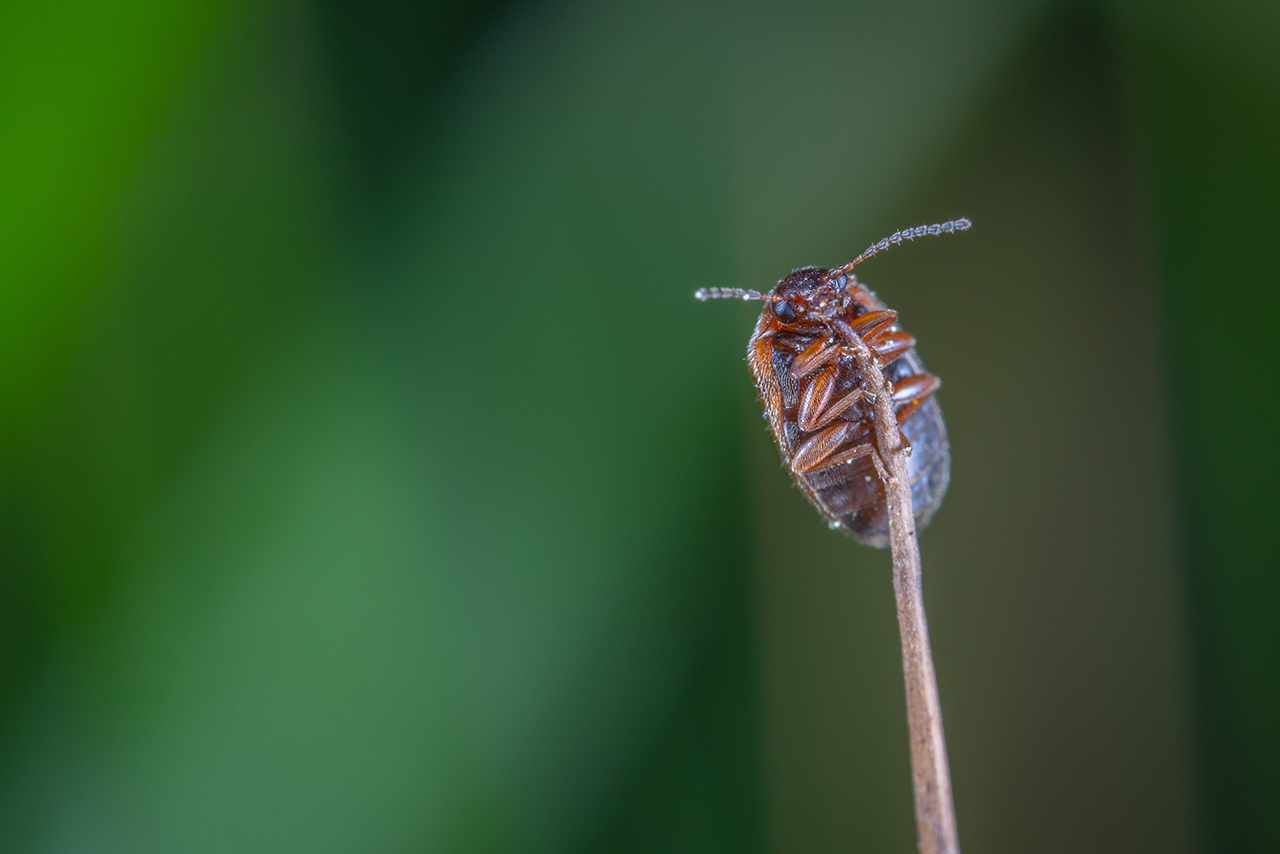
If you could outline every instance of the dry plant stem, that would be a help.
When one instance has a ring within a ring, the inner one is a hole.
[[[878,445],[889,474],[897,482],[886,486],[897,610],[902,647],[919,851],[923,854],[958,854],[959,850],[942,719],[923,600],[921,563],[918,546],[905,453],[891,399],[892,393],[866,344],[847,326],[842,332],[863,374],[867,387],[875,393],[875,425]]]

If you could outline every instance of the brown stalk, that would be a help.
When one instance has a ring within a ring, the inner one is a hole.
[[[960,854],[940,706],[923,599],[922,574],[906,459],[908,451],[903,445],[892,402],[892,391],[865,342],[845,324],[838,324],[862,371],[867,389],[875,394],[875,429],[880,453],[893,482],[886,487],[897,611],[902,649],[918,843],[920,854]]]

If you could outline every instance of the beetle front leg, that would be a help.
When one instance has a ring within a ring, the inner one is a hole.
[[[799,380],[830,363],[839,355],[841,349],[831,338],[821,338],[811,344],[795,356],[790,367],[790,374],[794,379]]]

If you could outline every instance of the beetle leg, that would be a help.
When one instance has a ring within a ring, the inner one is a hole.
[[[790,373],[793,378],[799,380],[830,362],[837,356],[840,349],[834,342],[827,338],[821,338],[798,353],[790,365]]]
[[[892,392],[893,403],[897,406],[922,401],[935,392],[940,386],[941,382],[937,376],[927,373],[920,373],[905,377],[895,383]]]
[[[828,423],[831,419],[822,420],[835,387],[836,372],[833,366],[827,366],[804,383],[799,402],[797,414],[797,426],[804,431],[813,431]]]
[[[852,462],[863,457],[875,457],[874,446],[870,443],[864,443],[844,449],[825,458],[806,473],[828,469],[840,465]],[[873,465],[877,461],[873,460]]]
[[[899,484],[896,478],[890,475],[887,471],[878,451],[873,448],[870,455],[874,466],[883,483],[888,487],[897,488]]]
[[[851,425],[844,423],[838,423],[821,431],[802,444],[791,460],[791,467],[796,474],[809,474],[849,462],[864,456],[870,457],[877,473],[886,485],[896,488],[899,482],[888,473],[874,445],[867,443],[836,452],[842,441],[846,438]]]
[[[893,324],[897,318],[897,312],[892,310],[871,311],[851,321],[849,325],[852,330],[865,340],[869,340]]]
[[[810,473],[827,469],[843,464],[850,463],[862,457],[869,457],[876,471],[882,482],[893,487],[897,487],[897,481],[890,476],[878,452],[872,444],[867,443],[852,447],[828,457],[804,473]]]
[[[885,364],[890,363],[914,347],[916,342],[915,338],[908,333],[901,331],[891,331],[886,329],[867,341],[868,345]]]
[[[834,371],[829,369],[814,379],[813,383],[805,388],[801,401],[797,423],[801,430],[808,431],[819,429],[828,425],[863,398],[875,399],[862,388],[856,388],[834,403],[827,407],[834,385]],[[821,379],[827,386],[823,389],[814,389],[812,395],[815,399],[822,393],[821,405],[828,408],[815,407],[807,410],[805,404],[811,395],[810,389],[817,385]]]
[[[912,417],[916,414],[923,402],[918,400],[900,407],[896,411],[896,420],[899,426],[904,425]]]
[[[791,469],[799,475],[820,469],[824,461],[832,455],[844,440],[852,426],[846,422],[838,422],[812,435],[797,448],[790,461]]]
[[[895,415],[898,424],[902,425],[914,414],[921,404],[929,398],[940,386],[940,380],[934,375],[925,373],[906,376],[892,388],[892,399],[896,410]],[[905,455],[910,456],[912,447],[904,431],[898,430]]]
[[[871,400],[875,397],[861,388],[856,388],[831,406],[818,420],[817,427],[822,427],[834,420],[845,412],[859,401],[865,398]]]

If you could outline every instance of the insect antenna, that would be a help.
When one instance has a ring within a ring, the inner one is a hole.
[[[887,249],[891,246],[895,246],[907,240],[913,240],[920,237],[954,233],[968,230],[972,224],[968,218],[961,218],[956,220],[904,229],[896,232],[892,235],[874,244],[852,261],[837,270],[846,274],[854,267],[863,261]]]
[[[710,288],[702,288],[696,291],[694,297],[700,301],[705,301],[713,299],[727,299],[760,300],[774,302],[778,299],[772,294],[765,294],[754,290],[738,288],[727,288],[714,287]]]

